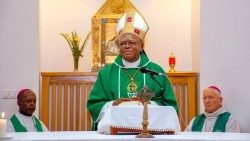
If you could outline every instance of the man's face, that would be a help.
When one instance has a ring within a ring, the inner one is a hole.
[[[207,91],[203,92],[203,101],[205,109],[206,112],[209,113],[215,112],[217,110],[222,106],[222,99],[223,101],[222,97],[217,94],[212,90],[211,91]]]
[[[141,39],[135,35],[131,33],[124,33],[126,34],[122,34],[118,39],[118,45],[120,53],[123,59],[130,62],[133,62],[139,59],[140,53],[141,52],[143,48],[143,44]]]
[[[36,108],[36,97],[33,91],[29,90],[25,90],[23,94],[20,97],[18,101],[19,111],[23,114],[27,116],[31,116],[35,110]]]

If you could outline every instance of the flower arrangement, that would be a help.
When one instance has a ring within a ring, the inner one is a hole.
[[[71,49],[74,60],[74,71],[78,71],[79,62],[79,58],[84,56],[83,55],[82,53],[84,48],[85,47],[90,34],[90,31],[88,34],[81,46],[80,47],[80,42],[81,38],[79,36],[76,31],[73,32],[71,32],[71,37],[69,34],[65,33],[61,33],[61,35],[65,38],[69,45],[69,46]]]

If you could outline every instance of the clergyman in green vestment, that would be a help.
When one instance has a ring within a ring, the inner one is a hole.
[[[178,112],[177,102],[170,82],[168,78],[164,76],[154,75],[155,80],[153,80],[150,74],[140,72],[140,68],[143,67],[164,74],[166,74],[162,67],[151,61],[150,61],[148,57],[144,51],[144,40],[146,33],[148,29],[148,25],[139,13],[134,11],[129,11],[122,16],[117,25],[116,31],[117,35],[117,43],[119,51],[119,54],[116,58],[113,63],[100,70],[95,84],[90,94],[89,99],[87,103],[87,107],[91,114],[93,119],[93,124],[98,123],[105,112],[107,108],[113,105],[117,105],[123,101],[129,101],[129,99],[136,96],[138,91],[142,89],[144,85],[147,85],[150,90],[154,92],[155,96],[151,101],[151,104],[166,106],[173,106],[176,110]]]
[[[41,132],[48,131],[48,130],[44,124],[35,116],[33,114],[36,108],[36,96],[34,92],[32,90],[28,89],[23,89],[19,91],[17,97],[17,103],[19,107],[19,112],[11,116],[7,123],[7,132]]]
[[[203,94],[203,102],[205,109],[204,113],[201,114],[192,119],[186,129],[186,131],[199,132],[240,132],[240,127],[238,122],[235,117],[225,110],[222,104],[223,99],[219,88],[215,86],[211,86],[204,89]]]

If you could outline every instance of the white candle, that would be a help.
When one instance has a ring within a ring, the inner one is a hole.
[[[6,119],[4,118],[5,114],[3,111],[2,114],[0,115],[2,115],[0,119],[0,139],[2,137],[6,137]]]

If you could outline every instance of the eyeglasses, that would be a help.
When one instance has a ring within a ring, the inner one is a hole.
[[[136,42],[130,41],[126,42],[118,42],[118,46],[120,47],[131,46],[131,47],[135,46],[141,42],[141,41]]]

